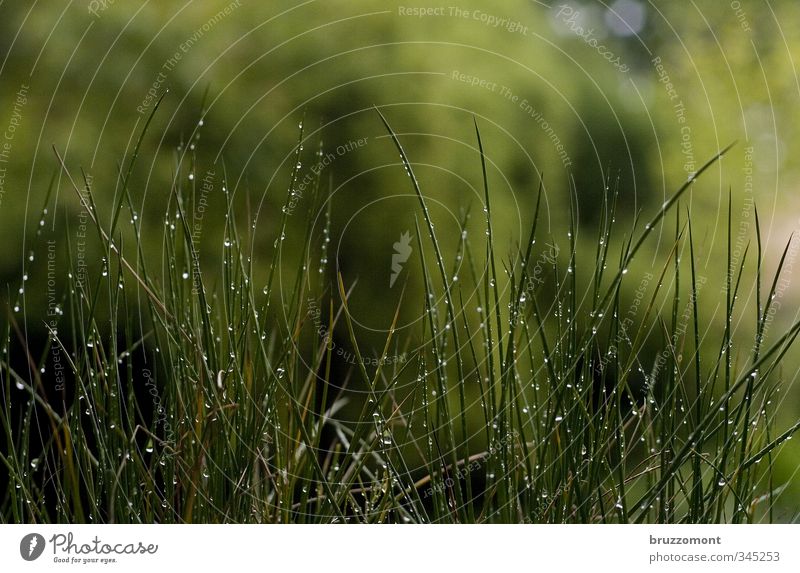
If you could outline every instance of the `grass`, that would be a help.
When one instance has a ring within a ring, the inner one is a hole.
[[[772,278],[761,276],[765,266],[759,228],[754,256],[732,260],[729,206],[726,277],[699,276],[691,217],[680,200],[722,152],[697,172],[642,226],[638,215],[625,233],[616,219],[617,189],[606,192],[594,253],[577,249],[574,208],[564,245],[538,227],[543,183],[539,187],[529,237],[504,258],[496,253],[491,184],[477,123],[476,158],[484,188],[483,233],[467,234],[471,211],[464,211],[462,238],[455,253],[444,251],[410,160],[386,118],[378,111],[419,201],[416,242],[422,293],[406,292],[377,360],[363,354],[363,343],[347,307],[354,287],[326,265],[329,224],[318,237],[308,216],[305,229],[290,229],[285,208],[264,274],[251,227],[239,223],[242,211],[228,190],[224,245],[218,268],[203,272],[191,222],[199,206],[197,182],[186,183],[192,159],[181,153],[164,218],[162,265],[146,249],[129,187],[146,125],[122,175],[109,213],[101,213],[88,177],[77,177],[56,152],[58,164],[93,227],[104,261],[79,277],[70,243],[61,307],[45,348],[32,349],[12,309],[4,326],[0,421],[6,441],[0,455],[11,483],[0,503],[3,522],[510,523],[738,523],[772,521],[781,487],[773,482],[776,455],[800,425],[780,428],[774,399],[782,380],[781,363],[800,331],[800,322],[778,336],[769,331],[771,305],[787,253]],[[704,284],[725,283],[724,328],[721,333],[700,310],[716,296]],[[638,261],[657,231],[673,237],[650,271]],[[399,315],[410,308],[423,310],[419,331],[400,340],[395,332]],[[736,305],[750,275],[756,283],[758,304],[754,312]],[[292,261],[283,259],[284,239],[290,231],[301,233],[302,253]],[[303,151],[299,143],[285,205],[295,205]],[[304,204],[310,214],[325,208],[322,175]],[[344,376],[335,367],[344,351],[355,359]],[[333,342],[334,331],[347,337],[349,349]],[[23,356],[25,367],[14,367],[12,356]],[[460,261],[462,277],[452,278]]]

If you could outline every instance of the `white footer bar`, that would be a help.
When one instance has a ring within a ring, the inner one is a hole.
[[[678,526],[611,526],[595,525],[549,526],[541,525],[443,526],[297,526],[257,525],[107,526],[79,525],[72,526],[0,525],[0,562],[2,571],[102,571],[125,572],[162,571],[172,568],[189,573],[204,571],[231,573],[258,571],[341,573],[371,572],[392,573],[487,571],[595,571],[599,567],[616,573],[650,571],[739,571],[800,572],[800,525]]]

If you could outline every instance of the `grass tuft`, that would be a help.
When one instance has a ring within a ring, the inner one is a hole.
[[[284,252],[289,208],[283,207],[265,267],[255,261],[262,241],[237,221],[244,209],[226,189],[226,221],[218,268],[206,268],[189,224],[200,205],[194,182],[186,184],[187,157],[180,155],[164,214],[161,261],[143,250],[142,223],[134,216],[127,227],[122,211],[135,212],[130,183],[150,116],[135,146],[109,214],[102,214],[87,176],[80,186],[57,151],[56,161],[92,224],[103,260],[84,277],[74,268],[72,244],[67,251],[70,268],[63,278],[63,313],[50,324],[45,348],[30,348],[11,309],[3,325],[0,422],[6,443],[0,457],[12,483],[0,501],[0,519],[6,522],[490,523],[769,522],[783,486],[774,486],[775,457],[800,426],[781,427],[772,403],[782,379],[780,364],[800,332],[800,322],[778,336],[768,332],[771,305],[785,261],[788,245],[763,297],[764,261],[757,211],[755,268],[743,258],[732,264],[729,209],[726,277],[700,276],[691,212],[681,217],[681,198],[730,146],[708,161],[639,229],[637,216],[626,233],[617,220],[618,186],[604,196],[596,243],[590,250],[579,244],[572,189],[566,242],[538,227],[543,181],[529,200],[534,207],[528,238],[503,258],[496,247],[491,182],[479,126],[475,120],[477,178],[483,183],[483,234],[469,235],[471,209],[463,212],[461,240],[452,254],[443,247],[409,156],[387,118],[376,108],[420,202],[416,229],[419,285],[404,290],[377,361],[370,361],[347,302],[356,286],[326,267],[331,208],[319,173],[306,207],[309,214],[327,210],[323,236],[317,236],[307,216],[296,261]],[[744,328],[736,293],[753,272],[758,301],[751,323],[752,348],[736,346]],[[725,284],[725,325],[720,337],[704,311],[714,295],[708,284]],[[641,261],[646,242],[662,231],[675,235],[652,270]],[[345,375],[337,371],[332,332],[344,333],[356,363]],[[419,308],[424,313],[417,332],[397,337],[398,317]],[[285,205],[296,199],[304,136],[301,129]],[[65,378],[54,386],[50,374],[56,356]],[[465,270],[457,282],[453,276],[460,260]],[[319,256],[320,269],[308,268],[307,261]],[[24,368],[10,358],[24,355]]]

